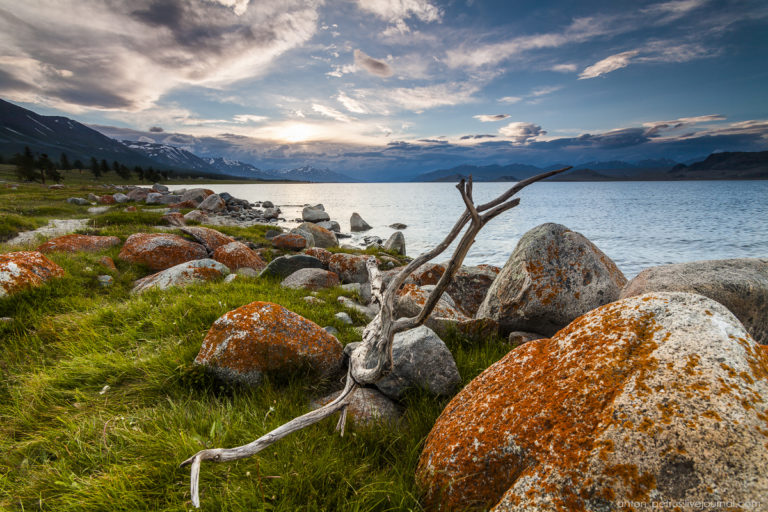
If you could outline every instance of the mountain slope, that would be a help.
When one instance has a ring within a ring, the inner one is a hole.
[[[544,172],[542,169],[531,165],[519,164],[511,164],[503,166],[494,164],[485,166],[462,165],[448,169],[443,169],[421,174],[412,181],[424,182],[447,181],[457,181],[463,177],[473,176],[473,180],[478,182],[487,181],[513,181],[516,179],[524,179],[537,174]]]
[[[272,174],[282,179],[313,182],[340,183],[348,183],[360,181],[346,175],[325,169],[319,169],[306,164],[305,166],[293,169],[268,171]]]
[[[681,164],[674,166],[669,172],[669,176],[677,179],[768,179],[768,151],[761,152],[724,152],[711,154],[704,160],[687,165]]]

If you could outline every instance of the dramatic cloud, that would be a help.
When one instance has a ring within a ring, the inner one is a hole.
[[[631,58],[638,54],[638,50],[634,50],[612,55],[584,69],[579,75],[579,79],[587,79],[594,78],[599,76],[625,67],[629,65]]]
[[[402,23],[409,18],[414,17],[423,22],[433,22],[440,21],[442,14],[441,10],[430,2],[425,0],[356,0],[357,4],[360,9],[374,14],[380,18],[390,23],[397,25]]]
[[[355,65],[371,74],[385,78],[391,76],[393,72],[390,66],[386,63],[380,60],[375,59],[369,56],[360,50],[356,49],[354,52],[354,59]]]
[[[472,117],[482,122],[493,122],[500,121],[506,119],[511,116],[507,114],[497,114],[493,115],[476,115]]]
[[[670,131],[697,124],[710,123],[725,120],[726,118],[721,115],[704,115],[702,116],[680,118],[673,120],[649,122],[642,125],[646,128],[645,135],[648,137],[652,137],[657,136],[664,132]]]
[[[546,134],[546,131],[541,130],[541,126],[530,123],[520,122],[513,122],[499,129],[499,133],[513,142],[517,144],[523,144],[538,136]]]

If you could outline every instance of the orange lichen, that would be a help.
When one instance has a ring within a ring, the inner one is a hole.
[[[232,242],[219,247],[213,253],[213,259],[225,265],[232,271],[242,268],[251,268],[255,270],[261,270],[267,265],[257,253],[241,242]]]
[[[49,279],[64,275],[64,270],[39,252],[33,251],[23,251],[0,254],[0,297],[15,293],[29,287],[39,286]]]
[[[216,230],[209,228],[197,226],[187,227],[182,228],[182,231],[194,237],[199,242],[209,249],[209,251],[214,251],[219,247],[235,241],[232,237],[226,235]]]
[[[270,240],[275,248],[285,250],[300,250],[306,247],[307,241],[304,237],[298,234],[290,233],[285,233],[274,237]]]
[[[137,233],[132,235],[127,239],[118,256],[121,259],[132,262],[144,264],[154,270],[163,270],[187,261],[206,258],[208,253],[203,246],[189,241],[177,235],[162,233],[149,234],[145,233]]]
[[[69,234],[52,239],[40,245],[37,250],[41,252],[46,253],[57,251],[64,252],[94,252],[113,247],[120,244],[120,238],[113,236],[95,236],[75,234]]]
[[[313,247],[305,250],[304,249],[304,253],[308,255],[316,258],[322,262],[323,266],[327,267],[333,254],[326,249],[317,247]]]

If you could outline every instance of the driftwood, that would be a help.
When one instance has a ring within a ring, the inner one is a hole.
[[[379,305],[379,312],[364,330],[362,342],[351,355],[344,389],[333,401],[320,408],[293,419],[250,443],[234,448],[218,448],[202,450],[182,463],[181,467],[191,465],[191,494],[193,505],[199,508],[199,474],[202,461],[226,462],[252,456],[288,435],[320,421],[338,412],[342,412],[336,428],[343,436],[346,417],[346,409],[355,390],[360,387],[374,384],[391,369],[393,339],[395,334],[417,327],[424,323],[457,272],[480,230],[493,218],[519,204],[519,198],[512,198],[516,193],[531,184],[570,169],[570,167],[544,173],[519,182],[495,199],[485,204],[474,205],[472,179],[461,180],[457,187],[465,204],[466,208],[444,240],[434,248],[411,261],[386,287],[373,257],[366,262],[372,289],[372,300]],[[397,319],[395,315],[397,292],[410,274],[445,251],[461,234],[467,227],[459,240],[445,271],[417,316]]]

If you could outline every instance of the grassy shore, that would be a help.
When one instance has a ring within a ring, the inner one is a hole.
[[[336,382],[320,382],[305,375],[270,377],[257,390],[223,385],[192,363],[211,324],[224,313],[255,300],[276,302],[322,326],[335,325],[343,344],[360,339],[356,331],[333,317],[341,308],[336,297],[349,293],[337,288],[318,292],[325,305],[309,304],[302,299],[308,292],[282,288],[274,279],[237,279],[231,283],[209,283],[133,296],[129,292],[134,280],[150,273],[146,268],[119,260],[117,247],[94,254],[51,253],[50,258],[66,270],[66,276],[0,301],[0,332],[0,510],[190,510],[189,473],[177,464],[204,447],[242,445],[308,410],[309,399],[325,394]],[[335,417],[290,436],[255,457],[228,464],[207,464],[202,469],[201,494],[203,510],[311,510],[315,511],[421,510],[413,473],[425,437],[447,401],[415,390],[404,399],[405,413],[399,428],[350,426],[343,439],[334,432]],[[13,191],[0,185],[0,210],[25,228],[47,222],[51,218],[82,217],[87,208],[67,204],[64,198],[104,189],[85,184],[56,191],[26,184]],[[445,337],[465,384],[510,349],[498,338],[474,344],[457,335]],[[152,232],[160,217],[155,211],[126,216],[120,205],[94,218],[85,233],[117,235],[123,240],[134,231]],[[243,239],[266,245],[264,226],[249,228],[215,227]],[[106,273],[114,276],[114,286],[100,288],[95,276]],[[103,255],[114,258],[118,271],[109,271],[98,262]],[[361,314],[347,309],[357,326],[366,324]],[[0,254],[19,249],[0,244]]]

